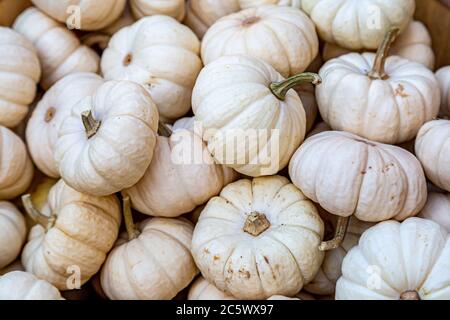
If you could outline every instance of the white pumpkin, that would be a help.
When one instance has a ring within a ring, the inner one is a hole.
[[[126,4],[126,0],[50,0],[31,0],[34,5],[57,21],[64,23],[73,28],[85,30],[97,30],[106,27],[119,18],[124,9]]]
[[[221,291],[207,281],[204,277],[200,276],[194,281],[189,290],[188,295],[188,300],[237,300],[236,298]],[[275,295],[268,298],[267,300],[315,300],[314,297],[305,292],[300,292],[292,298],[280,295]]]
[[[153,16],[143,18],[131,26],[123,28],[113,36],[102,56],[101,67],[104,77],[108,80],[129,80],[139,83],[149,92],[157,106],[162,118],[167,119],[176,119],[189,112],[192,89],[198,74],[203,66],[199,56],[200,48],[200,42],[191,30],[174,19],[167,16]]]
[[[16,271],[0,276],[0,300],[64,300],[57,288],[56,288],[48,282],[37,278],[32,274],[25,272]]]
[[[217,162],[233,168],[239,172],[250,176],[269,175],[274,174],[285,167],[293,153],[304,139],[306,124],[305,112],[301,100],[294,90],[289,90],[302,83],[320,83],[318,75],[307,73],[298,75],[286,80],[269,65],[261,60],[247,56],[237,56],[224,56],[206,66],[200,73],[193,91],[192,106],[195,117],[203,127],[203,139],[208,143],[208,147]]]
[[[430,192],[428,195],[428,199],[426,204],[418,216],[419,217],[427,219],[432,220],[437,223],[445,229],[450,233],[450,194],[446,194],[437,192]]]
[[[336,282],[341,275],[341,267],[343,259],[351,248],[358,244],[358,241],[362,233],[373,225],[373,224],[361,221],[352,216],[349,221],[345,236],[338,248],[326,252],[324,260],[315,278],[307,285],[303,288],[308,292],[319,295],[334,295]],[[326,213],[321,215],[328,223],[332,224],[331,228],[334,229],[333,225],[336,225],[336,221],[335,216]]]
[[[18,136],[10,130],[4,127],[0,126],[0,200],[7,200],[15,198],[24,192],[30,186],[34,172],[34,168],[31,160],[27,152],[26,146]]]
[[[44,206],[40,212],[34,206],[31,198],[27,195],[22,198],[28,214],[40,224],[33,227],[29,234],[27,243],[22,253],[22,262],[27,272],[33,273],[38,277],[51,283],[61,290],[73,289],[67,285],[73,285],[71,277],[79,277],[80,285],[86,283],[93,275],[97,273],[117,238],[121,221],[120,206],[115,196],[101,197],[92,196],[80,193],[71,188],[61,180],[51,188]]]
[[[94,94],[86,97],[78,102],[72,109],[70,116],[62,123],[54,149],[54,156],[61,176],[68,185],[81,192],[100,196],[112,194],[132,186],[142,178],[152,159],[156,141],[156,133],[158,125],[158,112],[150,96],[140,85],[127,81],[109,81],[101,85]]]
[[[450,192],[450,120],[435,120],[427,123],[421,128],[417,136],[415,147],[416,155],[424,168],[427,178],[433,182],[437,186],[444,190]]]
[[[14,21],[17,16],[25,9],[31,5],[31,4],[30,0],[4,0],[0,1],[0,26],[10,26]]]
[[[0,270],[15,260],[20,253],[21,250],[26,238],[26,225],[24,217],[12,203],[4,201],[0,201]]]
[[[384,143],[397,144],[411,140],[416,136],[421,126],[438,115],[440,103],[440,94],[437,80],[435,76],[429,69],[422,65],[397,56],[386,57],[391,43],[395,36],[395,31],[391,31],[387,36],[376,55],[372,53],[351,53],[329,61],[323,66],[319,73],[323,82],[316,90],[317,101],[322,118],[335,130],[348,131],[368,139]]]
[[[389,1],[379,0],[360,1],[348,0],[302,0],[302,9],[307,12],[316,25],[318,31],[321,38],[327,42],[339,45],[341,47],[354,50],[363,49],[376,49],[381,43],[386,32],[393,27],[398,27],[401,31],[405,30],[411,21],[415,10],[415,0],[393,0]]]
[[[28,107],[33,101],[36,95],[36,85],[39,81],[41,73],[40,65],[36,50],[31,42],[23,36],[9,28],[0,27],[0,125],[10,127],[16,127],[25,117],[28,111]]]
[[[129,198],[124,198],[124,215],[128,234],[123,234],[108,257],[102,269],[101,276],[101,285],[106,295],[113,300],[165,300],[172,299],[194,279],[198,272],[190,252],[190,245],[194,226],[187,219],[150,218],[142,222],[136,227],[133,222],[131,210],[129,204]]]
[[[145,16],[158,15],[165,15],[170,16],[180,21],[182,21],[185,15],[185,0],[130,0],[130,6],[133,14],[135,18],[139,19]]]
[[[170,137],[158,136],[153,158],[142,179],[132,187],[123,191],[123,194],[130,197],[133,208],[144,214],[163,217],[176,217],[189,212],[218,194],[224,186],[237,178],[235,172],[231,169],[215,163],[201,137],[189,130],[183,129],[177,129]]]
[[[225,17],[213,24],[203,38],[201,52],[202,60],[206,65],[225,55],[233,55],[237,54],[248,55],[263,60],[272,66],[285,77],[291,76],[305,71],[318,54],[319,45],[313,22],[300,10],[290,7],[270,5],[247,9]]]
[[[266,299],[274,295],[292,296],[299,292],[303,286],[314,278],[322,262],[324,254],[319,250],[324,230],[324,225],[314,205],[293,185],[286,178],[279,176],[257,178],[250,180],[244,179],[230,184],[223,189],[219,197],[212,198],[202,212],[194,231],[192,242],[192,252],[197,265],[203,276],[220,290],[239,299]]]
[[[401,223],[394,221],[383,222],[367,230],[361,237],[358,245],[351,250],[344,259],[342,267],[342,276],[338,281],[336,287],[336,300],[427,300],[450,300],[450,274],[448,270],[448,263],[450,259],[450,238],[447,232],[435,222],[418,218],[411,218]]]
[[[327,131],[314,135],[307,139],[292,157],[289,168],[289,175],[294,184],[310,199],[318,203],[329,213],[343,217],[354,215],[357,219],[368,222],[377,222],[390,219],[403,220],[411,216],[418,214],[425,204],[427,196],[427,188],[425,176],[419,161],[409,152],[399,147],[374,142],[346,132]]]
[[[391,49],[389,52],[390,55],[397,55],[412,61],[420,63],[432,70],[434,69],[435,61],[435,56],[432,47],[432,40],[427,28],[421,21],[412,21],[404,32],[399,35],[399,36],[393,44]],[[323,57],[325,61],[332,59],[351,52],[350,50],[342,48],[333,44],[326,43],[323,48]]]
[[[99,68],[99,56],[91,49],[81,44],[75,34],[60,24],[37,9],[33,7],[24,11],[16,20],[13,26],[14,29],[29,39],[35,46],[40,60],[42,71],[41,85],[44,89],[48,89],[57,81],[70,73],[81,72],[97,72]]]
[[[436,76],[441,90],[441,112],[442,116],[450,117],[450,66],[447,66],[440,69],[436,72]]]
[[[75,73],[67,76],[58,81],[47,91],[34,110],[27,124],[26,131],[26,138],[29,151],[34,163],[45,175],[55,178],[59,178],[59,172],[54,159],[54,148],[61,125],[66,118],[70,116],[72,107],[87,96],[91,96],[104,81],[100,76],[92,73]]]
[[[244,9],[252,7],[258,7],[258,6],[274,4],[282,6],[290,6],[301,10],[301,6],[302,0],[239,0],[241,9]]]

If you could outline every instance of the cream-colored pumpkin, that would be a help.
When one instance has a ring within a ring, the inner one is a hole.
[[[9,28],[0,27],[0,121],[0,125],[10,127],[15,127],[24,119],[28,111],[28,107],[34,100],[36,93],[36,85],[39,81],[41,73],[40,65],[36,50],[31,42],[23,36]]]
[[[107,80],[129,80],[139,83],[149,92],[157,106],[161,117],[167,119],[176,119],[189,112],[192,89],[198,74],[203,66],[199,56],[200,48],[200,42],[191,30],[174,19],[167,16],[152,16],[143,18],[131,26],[122,29],[112,37],[108,47],[103,54],[101,64],[102,72]]]
[[[289,90],[302,82],[317,83],[321,80],[314,74],[301,74],[286,80],[269,65],[261,60],[247,56],[224,56],[206,66],[200,73],[193,91],[192,106],[195,117],[203,126],[203,138],[208,144],[208,148],[218,162],[232,168],[241,173],[251,176],[269,175],[275,174],[286,166],[294,151],[304,139],[306,124],[306,117],[302,102],[294,90]],[[246,138],[249,143],[244,143]]]
[[[221,291],[211,284],[202,276],[200,276],[194,281],[189,290],[188,295],[188,300],[237,300],[236,298]],[[301,292],[292,298],[280,295],[274,295],[266,300],[315,300],[314,297],[305,292]]]
[[[38,277],[51,283],[61,290],[67,290],[71,275],[80,276],[80,284],[82,285],[98,272],[112,246],[117,239],[121,220],[120,207],[115,196],[101,197],[92,196],[80,193],[71,188],[61,180],[52,187],[48,195],[46,204],[40,212],[34,207],[31,199],[28,195],[23,197],[25,207],[27,211],[39,224],[33,227],[29,234],[27,243],[22,253],[22,262],[27,272],[33,273]]]
[[[35,45],[40,61],[42,69],[42,76],[40,84],[44,89],[48,89],[58,80],[69,74],[77,72],[97,72],[99,68],[99,56],[91,49],[81,44],[75,34],[63,26],[34,7],[24,11],[16,20],[13,26],[14,29],[25,36]]]
[[[10,26],[14,21],[17,16],[25,9],[31,5],[30,0],[0,0],[0,26]]]
[[[109,81],[101,85],[94,94],[86,97],[78,102],[72,109],[70,116],[62,123],[54,149],[55,159],[61,176],[67,184],[80,192],[102,196],[112,194],[134,185],[142,178],[152,159],[156,141],[156,133],[158,125],[158,113],[156,107],[148,93],[138,84],[127,81]]]
[[[247,9],[225,17],[213,24],[203,38],[201,52],[202,59],[205,65],[210,63],[225,55],[233,55],[237,54],[248,55],[263,60],[272,66],[285,77],[297,74],[306,70],[318,53],[319,46],[318,39],[313,23],[304,12],[295,8],[282,6],[271,5]]]
[[[7,200],[15,198],[24,192],[30,186],[34,172],[34,168],[31,160],[27,152],[26,146],[18,136],[10,130],[4,127],[0,126],[0,200]]]
[[[399,144],[413,139],[422,125],[436,117],[439,111],[440,101],[440,95],[438,83],[435,76],[429,69],[422,65],[397,56],[385,57],[394,36],[394,32],[390,32],[376,55],[372,53],[351,53],[329,61],[323,66],[319,73],[323,82],[316,90],[317,101],[322,118],[335,130],[348,131],[368,139],[391,144]]]
[[[130,4],[132,12],[135,18],[139,19],[145,16],[160,15],[165,15],[170,16],[180,21],[182,21],[185,15],[185,0],[130,0]]]
[[[210,26],[214,24],[218,19],[240,10],[239,0],[218,1],[216,0],[188,0],[186,16],[184,23],[194,31],[199,38],[202,38]]]
[[[311,84],[305,84],[296,87],[295,90],[299,96],[303,104],[306,116],[306,132],[310,131],[314,125],[318,112],[318,108],[315,95],[315,87]]]
[[[411,21],[415,10],[415,0],[393,0],[389,1],[381,0],[356,1],[352,0],[302,0],[302,9],[309,14],[316,25],[318,31],[321,38],[327,42],[339,45],[344,48],[355,50],[362,49],[376,49],[381,43],[386,32],[392,27],[398,27],[401,31],[405,30]]]
[[[54,148],[58,135],[59,130],[64,120],[70,116],[72,107],[87,96],[91,96],[104,81],[100,76],[92,73],[75,73],[67,76],[61,79],[50,88],[39,102],[33,112],[27,124],[26,131],[26,138],[29,151],[35,165],[45,174],[50,177],[58,178],[60,175],[54,159]]]
[[[344,259],[342,267],[342,276],[338,281],[336,287],[336,300],[389,300],[450,300],[450,274],[448,270],[448,263],[450,259],[450,238],[447,232],[435,222],[418,218],[410,218],[402,223],[391,221],[382,222],[366,231],[361,237],[358,245],[351,250]]]
[[[244,179],[230,184],[223,189],[219,197],[212,198],[202,212],[194,231],[192,242],[192,252],[197,265],[205,278],[220,290],[239,299],[266,299],[274,295],[293,296],[314,278],[322,262],[324,254],[319,249],[324,231],[324,225],[314,205],[293,185],[286,178],[279,176],[257,178],[250,180]]]
[[[126,4],[126,0],[42,0],[31,0],[34,5],[57,21],[68,24],[69,26],[84,30],[96,30],[104,28],[111,24],[121,16]]]
[[[433,182],[437,186],[444,190],[450,192],[450,120],[435,120],[427,123],[422,127],[417,135],[415,149],[417,158],[419,159],[425,171],[427,178]]]
[[[30,273],[18,271],[14,271],[6,274],[0,277],[0,300],[64,300],[57,288],[56,288],[47,281],[38,279],[37,277]]]
[[[435,192],[430,192],[428,195],[428,199],[426,204],[418,216],[419,217],[427,219],[432,220],[437,223],[445,229],[450,233],[450,194],[447,194]]]
[[[329,251],[325,253],[325,257],[317,275],[309,284],[305,286],[304,290],[317,295],[334,295],[336,282],[341,275],[341,268],[343,259],[351,248],[358,244],[358,241],[362,233],[373,225],[373,224],[361,221],[352,216],[349,221],[344,239],[338,248]],[[321,215],[325,220],[334,226],[336,225],[336,221],[335,216],[326,213]]]
[[[111,300],[168,300],[173,298],[193,280],[198,272],[190,252],[190,247],[193,229],[192,223],[185,219],[150,218],[140,223],[136,228],[133,223],[128,201],[125,197],[124,206],[124,213],[128,234],[122,234],[115,249],[110,253],[102,269],[101,276],[101,284],[104,292]]]
[[[448,66],[440,69],[436,72],[436,76],[441,90],[441,112],[442,116],[450,117],[450,66]]]
[[[404,32],[400,34],[396,41],[394,42],[390,51],[389,52],[390,55],[397,55],[415,62],[421,63],[431,70],[434,70],[435,60],[435,56],[432,47],[432,40],[427,28],[421,21],[412,21]],[[326,61],[351,52],[350,50],[342,48],[333,44],[326,43],[323,48],[323,59]]]
[[[21,213],[12,203],[5,201],[0,201],[0,270],[15,260],[20,253],[21,250],[26,238],[26,225],[24,216]]]
[[[418,214],[425,204],[427,196],[427,186],[423,170],[418,160],[410,153],[399,147],[374,142],[346,132],[326,131],[308,138],[292,157],[289,168],[289,175],[294,184],[310,199],[318,203],[329,213],[343,217],[348,217],[353,215],[360,220],[368,222],[377,222],[390,219],[403,220],[411,216]]]
[[[153,158],[142,179],[134,186],[122,192],[129,196],[133,207],[140,212],[153,216],[168,217],[176,217],[189,212],[218,194],[224,186],[236,179],[236,173],[231,169],[215,163],[201,137],[188,129],[177,129],[170,137],[158,136]]]

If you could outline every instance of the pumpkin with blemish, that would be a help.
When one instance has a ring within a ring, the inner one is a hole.
[[[274,295],[294,296],[309,282],[314,278],[322,262],[324,253],[318,249],[323,237],[324,225],[314,205],[292,184],[285,177],[273,176],[257,178],[250,180],[244,179],[233,183],[224,188],[219,196],[211,199],[202,212],[194,231],[191,250],[197,265],[205,279],[222,291],[239,299],[266,299]]]

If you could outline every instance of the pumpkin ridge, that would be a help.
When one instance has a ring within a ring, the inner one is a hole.
[[[228,288],[228,284],[227,284],[229,281],[227,269],[227,266],[234,253],[239,246],[240,244],[233,243],[234,246],[233,247],[229,252],[229,254],[223,266],[222,277],[223,277],[224,285],[227,291],[229,291]],[[215,286],[217,286],[214,280],[213,281]]]
[[[251,254],[252,254],[255,267],[255,272],[256,270],[257,278],[259,279],[258,283],[259,281],[260,288],[264,294],[265,295],[267,295],[267,292],[263,284],[263,282],[261,279],[261,275],[259,270],[259,266],[256,260],[256,255],[254,251],[254,247],[252,246]]]

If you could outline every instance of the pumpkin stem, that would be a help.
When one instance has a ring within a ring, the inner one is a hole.
[[[96,45],[101,49],[104,50],[108,47],[108,44],[111,38],[111,36],[105,33],[99,32],[93,32],[95,33],[90,33],[82,37],[81,38],[81,42],[85,45],[92,48]]]
[[[264,214],[261,214],[257,212],[253,212],[248,215],[243,228],[244,231],[256,237],[262,233],[270,227],[270,223]]]
[[[417,291],[413,290],[410,290],[403,292],[400,297],[400,300],[421,300],[421,299]]]
[[[319,246],[319,250],[322,251],[327,251],[335,249],[339,247],[339,246],[342,242],[345,236],[348,225],[350,218],[351,217],[341,217],[341,215],[338,219],[336,228],[334,236],[334,238],[328,241],[323,241]]]
[[[306,72],[307,73],[301,73],[279,82],[275,82],[270,84],[270,88],[273,94],[280,100],[284,101],[286,97],[287,92],[291,89],[299,85],[307,83],[311,83],[315,85],[321,84],[322,80],[318,74],[314,73],[310,73]]]
[[[385,80],[389,78],[385,71],[385,63],[389,53],[389,51],[393,43],[396,39],[399,33],[399,28],[395,27],[389,30],[385,36],[383,41],[377,51],[372,70],[368,74],[369,77],[373,79]]]
[[[89,139],[96,134],[100,126],[101,122],[94,119],[91,109],[86,111],[82,112],[81,115],[82,120],[86,133],[88,139]]]
[[[27,213],[33,220],[34,221],[42,226],[47,230],[48,230],[54,226],[56,220],[56,216],[52,215],[49,217],[45,215],[40,212],[35,208],[31,198],[31,194],[26,194],[22,196],[22,202],[25,209]]]
[[[161,136],[166,137],[170,137],[172,135],[173,131],[164,123],[160,121],[158,124],[158,134]]]
[[[129,197],[125,197],[124,199],[123,197],[123,212],[125,223],[126,228],[129,238],[130,241],[137,238],[138,237],[140,233],[138,229],[136,227],[134,223],[131,208],[130,198]]]

